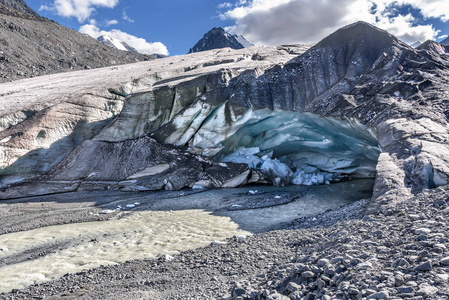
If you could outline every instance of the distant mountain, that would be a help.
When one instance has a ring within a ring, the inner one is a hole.
[[[228,33],[222,28],[217,28],[215,27],[207,33],[196,43],[194,47],[189,50],[189,53],[199,52],[204,51],[229,47],[233,49],[240,49],[248,47],[255,46],[247,40],[241,35],[232,35]]]
[[[449,37],[447,37],[447,38],[440,42],[440,44],[447,46],[449,46]]]
[[[21,14],[34,17],[41,17],[33,10],[22,0],[0,0],[0,13],[5,14]]]
[[[438,54],[442,54],[449,53],[449,47],[435,41],[429,40],[427,40],[427,41],[423,43],[415,49],[422,50],[427,50]]]
[[[416,41],[416,42],[409,45],[413,48],[415,48],[421,45],[423,43],[420,41]]]
[[[108,35],[103,35],[99,37],[98,36],[97,40],[108,46],[115,48],[119,50],[134,52],[138,52],[135,48],[120,40],[112,37]]]
[[[0,0],[0,83],[26,78],[72,70],[88,69],[135,62],[156,58],[156,55],[146,55],[133,52],[124,52],[105,45],[93,38],[40,16],[35,12],[22,0]]]

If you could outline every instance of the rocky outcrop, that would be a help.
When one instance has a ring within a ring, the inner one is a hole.
[[[92,145],[118,144],[122,146],[148,136],[163,144],[171,144],[197,157],[203,155],[217,161],[242,146],[247,150],[257,148],[257,152],[248,155],[248,164],[266,155],[262,162],[269,161],[270,170],[277,169],[289,178],[295,173],[305,182],[325,182],[344,174],[374,174],[368,161],[376,161],[380,151],[372,205],[368,208],[374,212],[386,201],[401,201],[412,193],[418,193],[425,189],[448,184],[448,158],[443,155],[449,152],[447,140],[449,111],[447,97],[449,62],[445,55],[411,48],[386,32],[361,22],[341,29],[309,49],[303,46],[255,47],[238,50],[223,49],[139,64],[79,73],[79,77],[86,77],[75,87],[70,87],[71,77],[51,85],[30,79],[26,92],[18,86],[5,86],[4,103],[13,103],[20,99],[32,99],[31,103],[18,102],[15,108],[5,105],[1,124],[7,129],[2,134],[4,154],[7,159],[3,159],[3,186],[32,174],[19,171],[25,157],[32,157],[36,164],[50,156],[55,163],[34,173],[43,174],[67,157],[67,153],[48,147],[57,141],[38,134],[45,127],[56,128],[66,120],[60,116],[50,118],[54,124],[31,122],[34,118],[73,103],[81,106],[75,110],[82,112],[99,98],[104,115],[100,116],[93,111],[81,114],[83,120],[92,115],[98,125],[95,130],[86,130],[94,124],[74,120],[65,132],[58,131],[58,141],[72,135],[77,124],[83,133],[90,133],[68,147],[73,149],[90,138]],[[172,158],[162,161],[135,168],[136,161],[130,163],[137,173],[167,172]],[[206,181],[208,186],[224,185],[228,178],[211,179],[220,166],[216,165],[208,172],[201,174],[194,182]],[[82,176],[88,176],[95,171],[89,153],[84,159],[70,158],[78,162],[87,161]],[[288,183],[287,177],[270,174],[271,180],[283,184]],[[326,147],[338,144],[339,155],[331,154]],[[64,171],[67,175],[78,168],[78,163]],[[62,90],[58,96],[51,95],[50,88]],[[298,119],[304,122],[304,130],[296,128]],[[161,178],[158,184],[161,189],[167,177]],[[307,112],[316,117],[296,116]],[[359,157],[351,162],[341,157]],[[41,148],[37,136],[47,145]],[[124,180],[133,174],[124,174],[119,180]],[[20,143],[27,151],[18,151]],[[112,178],[109,172],[102,180]],[[291,149],[308,149],[303,152]]]
[[[194,47],[189,50],[189,53],[199,52],[211,50],[215,49],[219,49],[228,47],[232,49],[240,49],[252,46],[254,46],[242,36],[240,35],[233,35],[228,33],[222,28],[217,28],[215,27],[207,33],[196,43]]]

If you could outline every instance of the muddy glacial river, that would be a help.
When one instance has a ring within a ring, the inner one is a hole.
[[[172,192],[124,193],[111,191],[105,192],[73,193],[0,202],[0,225],[15,228],[13,232],[0,235],[0,293],[59,278],[67,273],[74,273],[87,269],[138,259],[151,259],[164,255],[168,259],[179,252],[206,246],[212,243],[223,243],[229,237],[236,236],[240,238],[255,233],[284,228],[299,217],[315,215],[327,210],[347,205],[361,199],[370,197],[374,180],[358,180],[335,184],[309,187],[301,186],[276,187],[270,186],[257,186],[232,189],[202,190],[188,190]],[[91,221],[98,218],[102,221]]]

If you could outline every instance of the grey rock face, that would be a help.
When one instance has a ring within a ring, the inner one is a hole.
[[[4,14],[18,15],[16,14],[18,14],[25,17],[35,17],[40,18],[40,16],[33,10],[22,0],[0,0],[0,12]]]
[[[234,49],[241,49],[246,47],[254,46],[249,42],[242,36],[232,35],[228,33],[222,28],[214,28],[204,35],[203,38],[198,41],[193,48],[190,49],[189,53],[199,52],[216,49],[224,48],[228,47]]]

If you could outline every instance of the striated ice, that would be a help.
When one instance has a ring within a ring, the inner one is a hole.
[[[263,171],[273,183],[278,185],[295,184],[304,185],[327,184],[344,176],[349,176],[357,178],[373,178],[376,173],[376,165],[380,150],[374,133],[358,122],[353,120],[342,120],[321,117],[307,113],[300,113],[277,110],[255,110],[247,121],[229,138],[220,142],[224,149],[216,156],[221,161],[239,163],[246,163],[251,168]]]

